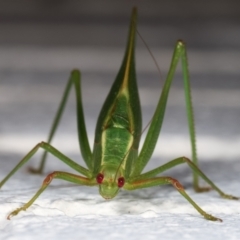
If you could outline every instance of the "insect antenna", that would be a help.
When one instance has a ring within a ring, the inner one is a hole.
[[[153,54],[146,42],[138,30],[136,28],[136,31],[141,40],[148,51],[158,71],[159,77],[160,75],[160,80],[164,79],[162,77],[161,70],[158,64],[156,59]]]
[[[161,82],[163,78],[162,77],[162,73],[160,68],[155,57],[154,56],[154,55],[146,42],[138,30],[137,28],[136,31],[141,40],[151,57],[157,69],[157,71],[159,75],[159,76]],[[153,115],[152,117],[148,122],[144,128],[139,136],[140,139],[143,133],[144,133],[151,123],[153,118]]]

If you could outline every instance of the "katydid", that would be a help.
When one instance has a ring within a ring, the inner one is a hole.
[[[204,218],[214,221],[222,221],[222,220],[207,213],[198,206],[188,195],[179,181],[171,177],[160,177],[156,175],[185,162],[193,170],[194,178],[194,188],[198,191],[204,191],[209,189],[199,189],[198,182],[198,176],[202,177],[206,182],[224,198],[233,199],[239,198],[223,193],[197,166],[197,162],[194,125],[193,116],[193,109],[191,100],[189,76],[185,44],[181,41],[177,41],[174,51],[169,71],[160,97],[141,150],[138,154],[139,143],[142,132],[141,111],[135,72],[135,59],[134,59],[137,12],[136,8],[133,8],[127,45],[123,61],[121,67],[101,110],[97,121],[93,151],[90,148],[85,123],[81,96],[80,73],[77,69],[72,71],[51,129],[48,142],[41,142],[36,145],[16,166],[0,183],[0,188],[21,167],[41,148],[45,150],[39,170],[31,170],[37,172],[42,172],[44,165],[47,153],[50,153],[69,166],[82,175],[80,175],[59,171],[54,171],[45,178],[40,188],[32,198],[25,204],[8,215],[8,219],[31,206],[33,203],[49,185],[54,178],[60,179],[80,185],[95,186],[99,186],[99,192],[102,197],[106,199],[112,199],[117,195],[120,189],[132,190],[151,187],[160,185],[171,184]],[[180,157],[150,171],[143,173],[144,168],[152,156],[161,129],[170,88],[178,62],[181,58],[182,65],[188,122],[189,127],[193,162],[185,157]],[[52,146],[50,144],[62,114],[72,85],[75,89],[77,106],[77,122],[79,143],[83,160],[85,161],[87,168],[83,167],[66,156]]]

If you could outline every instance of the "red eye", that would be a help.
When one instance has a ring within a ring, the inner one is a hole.
[[[120,188],[124,186],[125,180],[123,177],[119,177],[121,178],[118,178],[118,187]]]
[[[104,178],[104,175],[100,173],[99,173],[96,178],[97,183],[100,184],[101,184]]]

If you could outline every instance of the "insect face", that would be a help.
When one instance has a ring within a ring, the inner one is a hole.
[[[122,173],[121,169],[119,170],[118,171],[118,166],[109,165],[105,165],[101,167],[100,173],[96,176],[96,180],[99,185],[99,192],[102,197],[106,199],[110,199],[114,198],[117,194],[120,188],[124,186],[125,180]]]

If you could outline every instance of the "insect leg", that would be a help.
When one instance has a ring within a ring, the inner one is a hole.
[[[26,203],[21,207],[15,210],[8,215],[7,219],[10,220],[11,217],[17,215],[20,211],[24,211],[32,205],[33,203],[42,193],[49,185],[53,179],[53,178],[60,179],[77,184],[82,185],[84,185],[93,186],[97,184],[95,179],[91,179],[87,178],[77,175],[69,173],[57,171],[55,171],[47,176],[44,180],[41,187],[40,188],[34,196]]]
[[[143,188],[147,188],[159,185],[172,184],[175,189],[195,208],[202,216],[208,220],[214,221],[218,221],[222,222],[222,220],[207,213],[196,204],[185,191],[183,187],[178,180],[175,179],[170,177],[155,177],[157,178],[143,179],[139,180],[135,180],[134,182],[129,183],[125,183],[124,188],[125,189],[129,190],[133,190]]]
[[[87,169],[81,166],[69,158],[53,147],[49,144],[44,142],[42,142],[38,144],[21,160],[9,174],[0,182],[0,188],[4,185],[7,180],[20,168],[27,162],[29,161],[32,156],[36,153],[39,148],[41,148],[50,153],[69,166],[85,176],[90,177],[92,176],[91,172]]]
[[[181,164],[186,163],[187,163],[189,167],[193,170],[193,172],[204,179],[211,187],[211,188],[207,188],[204,190],[209,190],[212,188],[213,189],[217,191],[220,195],[221,197],[229,199],[237,200],[240,198],[230,195],[226,194],[222,191],[205,175],[192,161],[185,157],[182,157],[175,159],[159,167],[140,175],[139,176],[132,179],[129,179],[129,181],[133,181],[137,179],[137,180],[146,179],[153,177],[169,169]]]
[[[178,63],[181,59],[184,84],[186,105],[187,114],[188,122],[190,137],[190,141],[192,152],[192,158],[195,165],[197,165],[196,141],[195,132],[194,121],[193,108],[191,98],[190,82],[189,75],[187,58],[186,49],[185,43],[180,40],[176,43],[175,47],[167,77],[163,87],[162,92],[160,97],[153,117],[149,128],[142,148],[138,158],[135,163],[132,169],[131,177],[140,175],[146,165],[150,159],[152,155],[156,145],[159,135],[163,121],[169,93],[170,89]],[[193,171],[193,186],[196,191],[205,191],[209,189],[199,187],[198,179],[198,175]]]
[[[70,77],[67,84],[61,101],[55,117],[53,122],[47,142],[49,143],[51,142],[56,130],[59,123],[66,104],[68,96],[70,92],[71,86],[73,84],[75,88],[76,94],[77,119],[78,133],[79,142],[82,155],[85,162],[89,169],[92,169],[92,154],[90,148],[86,130],[85,122],[84,118],[82,102],[80,81],[81,77],[80,72],[77,70],[73,70],[71,73]],[[30,168],[30,172],[35,173],[42,173],[45,163],[47,155],[47,151],[46,150],[43,154],[40,165],[38,169]]]

